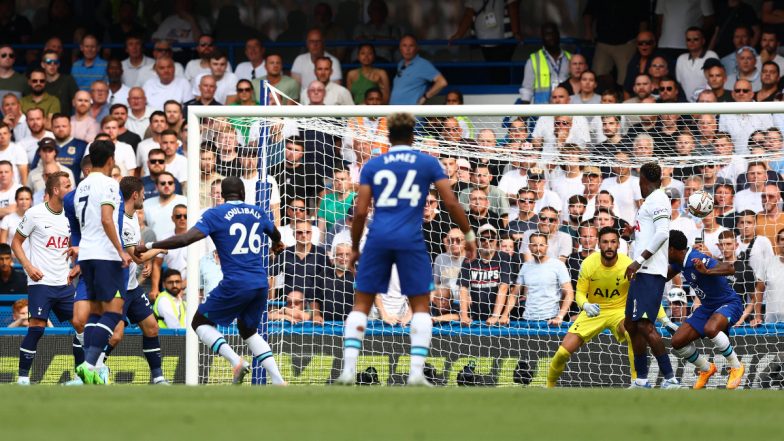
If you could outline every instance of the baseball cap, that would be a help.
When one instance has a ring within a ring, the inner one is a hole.
[[[665,189],[665,194],[672,200],[681,199],[682,197],[681,192],[676,188],[671,188],[671,187]]]
[[[673,288],[668,291],[667,296],[669,303],[674,303],[678,302],[683,303],[688,303],[686,292],[680,288]]]
[[[459,158],[456,162],[457,167],[460,168],[470,169],[472,168],[470,163],[467,159],[463,158]]]
[[[582,173],[587,176],[594,175],[598,176],[602,176],[601,170],[598,167],[594,166],[586,166],[582,168]]]
[[[487,231],[493,232],[492,233],[496,236],[498,235],[497,230],[497,229],[490,224],[488,223],[487,223],[480,226],[477,232],[478,236]]]
[[[49,137],[46,137],[38,141],[38,149],[45,148],[50,148],[55,150],[56,151],[58,147],[54,139]]]
[[[527,172],[527,178],[529,179],[540,180],[544,180],[545,178],[545,171],[540,168],[536,167],[534,168],[530,168]]]
[[[719,59],[715,58],[710,58],[706,60],[705,60],[702,68],[703,70],[707,70],[714,67],[720,67],[724,68],[724,66]]]

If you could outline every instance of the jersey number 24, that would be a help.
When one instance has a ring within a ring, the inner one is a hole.
[[[417,170],[409,170],[402,184],[396,193],[396,198],[394,195],[397,185],[397,177],[391,170],[381,170],[374,174],[373,181],[374,185],[384,185],[383,189],[376,202],[376,207],[397,207],[399,199],[408,199],[411,207],[416,207],[422,195],[418,184],[414,184],[417,174]]]

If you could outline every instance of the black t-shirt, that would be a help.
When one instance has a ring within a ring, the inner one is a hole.
[[[483,225],[488,223],[494,227],[500,234],[504,228],[502,217],[492,210],[488,210],[486,216],[479,218],[474,212],[470,211],[468,213],[468,219],[471,226],[474,231],[478,231],[479,227]]]
[[[582,15],[590,15],[594,18],[596,29],[596,41],[610,45],[618,45],[623,44],[635,38],[638,33],[640,23],[647,21],[647,2],[618,0],[589,0]]]
[[[118,135],[117,139],[122,142],[129,144],[133,149],[136,153],[138,144],[141,142],[141,137],[137,134],[129,130],[128,130],[122,134]],[[148,158],[144,158],[145,162]]]
[[[436,215],[434,219],[429,222],[423,222],[423,232],[424,240],[426,241],[431,262],[443,251],[443,237],[453,228],[458,227],[451,220],[449,214],[442,211]]]
[[[739,259],[734,262],[735,274],[727,277],[732,287],[741,297],[746,302],[751,300],[751,296],[754,294],[756,281],[753,270],[750,265],[748,259]]]
[[[733,8],[729,8],[726,1],[717,2],[713,1],[716,14],[716,22],[718,29],[716,37],[716,44],[714,50],[720,57],[724,57],[734,51],[733,39],[735,28],[741,25],[750,27],[754,25],[759,24],[759,20],[753,7],[743,2],[739,2],[738,6]]]
[[[458,284],[462,287],[468,288],[471,299],[471,306],[470,311],[472,319],[483,321],[487,320],[492,314],[499,288],[501,284],[511,284],[514,277],[509,260],[496,252],[491,259],[487,260],[477,258],[470,261],[465,260],[462,266]]]
[[[319,180],[311,166],[302,164],[299,164],[295,167],[284,166],[273,172],[273,176],[278,184],[282,201],[287,201],[294,197],[302,198],[308,201],[316,196],[323,188],[323,179]]]
[[[23,270],[12,269],[11,275],[7,281],[4,281],[0,276],[0,294],[23,294],[27,293],[27,277]]]
[[[328,266],[328,255],[326,249],[321,246],[312,246],[310,251],[303,259],[299,259],[296,254],[296,245],[292,245],[284,250],[275,260],[275,267],[272,274],[278,277],[283,277],[283,296],[293,291],[299,291],[305,294],[311,287],[315,286],[318,277],[318,273]]]
[[[325,321],[344,321],[349,312],[352,310],[354,299],[354,274],[349,271],[345,271],[342,276],[338,276],[335,268],[330,266],[323,269],[317,276],[315,285],[306,291],[306,299],[309,301],[316,301],[320,304],[322,315]]]

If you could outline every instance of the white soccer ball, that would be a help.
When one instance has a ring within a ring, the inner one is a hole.
[[[714,204],[713,198],[707,191],[699,190],[690,195],[687,202],[688,211],[693,215],[699,218],[704,218],[713,210]]]

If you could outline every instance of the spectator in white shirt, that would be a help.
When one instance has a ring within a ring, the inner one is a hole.
[[[316,60],[321,57],[329,57],[333,63],[333,71],[329,80],[340,84],[342,79],[342,70],[340,62],[335,56],[325,51],[323,34],[320,29],[314,28],[307,33],[306,40],[307,52],[296,57],[291,69],[291,77],[301,84],[309,84],[316,79],[314,71]]]
[[[165,40],[159,40],[154,42],[153,55],[154,59],[154,63],[145,67],[139,71],[137,82],[141,88],[148,80],[156,77],[155,65],[160,58],[171,58],[173,55],[171,44]],[[178,62],[173,62],[175,77],[185,79],[183,66]]]
[[[210,34],[202,34],[199,38],[196,47],[195,47],[198,58],[190,60],[186,65],[184,73],[185,79],[192,83],[201,75],[207,74],[211,73],[210,66],[210,55],[215,50],[214,39]]]
[[[238,64],[234,72],[238,79],[252,80],[263,77],[267,75],[264,60],[265,49],[260,39],[254,37],[247,40],[245,46],[244,51],[247,61]]]
[[[119,123],[116,118],[109,116],[105,116],[101,122],[101,128],[103,133],[109,136],[110,140],[115,144],[115,164],[120,167],[123,176],[136,175],[138,166],[135,154],[133,148],[128,144],[117,139],[119,132]],[[88,146],[85,154],[89,154],[90,146]]]
[[[732,114],[722,114],[719,120],[719,130],[730,134],[735,147],[734,154],[739,155],[745,155],[749,154],[748,141],[750,135],[757,130],[764,130],[774,126],[773,117],[769,114]],[[752,102],[754,95],[752,84],[747,80],[742,79],[735,82],[732,94],[734,101],[739,102]]]
[[[129,57],[121,62],[123,70],[122,79],[123,84],[130,88],[135,87],[139,87],[143,85],[139,80],[139,74],[144,69],[151,69],[155,61],[153,58],[145,56],[143,52],[143,46],[144,42],[140,35],[134,34],[130,34],[126,37],[125,44],[125,51],[128,53]]]
[[[559,213],[557,209],[548,205],[538,212],[537,232],[547,236],[548,248],[546,252],[548,256],[554,259],[558,259],[564,262],[573,251],[573,242],[571,237],[568,233],[558,230],[561,224],[559,218]],[[533,260],[533,255],[529,247],[530,237],[536,231],[530,230],[524,233],[519,250],[523,254],[525,262]]]
[[[26,137],[30,136],[30,131],[26,122],[26,117],[24,113],[22,113],[19,98],[14,94],[9,92],[2,96],[2,113],[3,117],[2,121],[7,124],[14,134],[14,138],[18,141]]]
[[[317,80],[324,84],[326,92],[324,99],[324,105],[354,105],[352,94],[347,89],[339,84],[329,81],[333,70],[331,58],[325,57],[321,57],[316,60],[315,65],[314,72]],[[309,100],[305,99],[302,104],[309,104]],[[301,96],[307,96],[307,93],[301,93]]]
[[[164,103],[168,100],[173,99],[181,102],[185,102],[193,98],[191,86],[186,79],[175,77],[174,70],[174,61],[168,57],[162,57],[156,60],[155,69],[156,77],[150,79],[145,82],[143,88],[150,107],[156,110],[162,110]]]
[[[601,186],[601,190],[608,190],[613,196],[618,211],[616,213],[619,217],[629,223],[634,223],[636,210],[640,205],[642,198],[638,178],[631,175],[631,170],[627,164],[629,164],[629,154],[623,151],[617,151],[615,157],[615,166],[611,168],[615,175],[604,179]]]
[[[177,133],[171,129],[165,129],[160,136],[160,148],[163,152],[165,156],[165,170],[173,175],[183,186],[183,191],[188,177],[187,170],[187,160],[184,155],[177,153],[178,141]]]
[[[146,165],[148,157],[149,151],[156,148],[160,148],[160,139],[162,132],[168,128],[168,126],[164,112],[160,111],[154,111],[150,116],[149,121],[150,137],[142,140],[138,145],[136,150],[137,164],[142,164],[142,176],[145,176],[149,175],[149,169]]]
[[[157,185],[159,196],[145,200],[144,205],[145,216],[149,227],[155,232],[156,237],[164,238],[169,237],[170,233],[174,230],[174,224],[171,218],[174,207],[180,204],[187,204],[187,197],[174,194],[175,186],[174,176],[166,170],[158,175]]]
[[[688,246],[693,246],[696,238],[698,237],[700,230],[692,219],[681,214],[682,196],[681,192],[675,188],[666,188],[665,192],[670,199],[671,205],[671,217],[670,230],[678,230],[684,233],[687,239]]]
[[[145,133],[150,123],[150,117],[154,110],[148,106],[144,90],[140,87],[134,87],[129,90],[128,97],[129,110],[127,119],[125,125],[127,129],[136,134],[143,139],[145,138]]]
[[[751,84],[754,92],[758,91],[762,86],[760,76],[760,66],[757,65],[757,53],[755,49],[749,46],[745,46],[738,49],[735,53],[735,59],[736,69],[733,73],[728,70],[728,77],[725,83],[725,88],[732,87],[736,81],[743,79],[748,80]]]
[[[229,65],[227,55],[221,51],[216,49],[210,55],[210,69],[209,73],[216,79],[216,90],[214,95],[214,99],[219,102],[226,104],[230,104],[234,102],[236,98],[236,85],[238,80],[237,76],[228,69]],[[192,81],[193,96],[199,93],[198,88],[200,77],[206,74],[200,74]]]
[[[0,160],[7,160],[12,163],[14,171],[14,182],[21,184],[26,184],[28,176],[28,158],[26,153],[23,148],[16,144],[11,142],[11,129],[5,123],[0,121]]]
[[[713,58],[718,58],[717,54],[711,50],[707,50],[705,46],[705,38],[702,29],[697,27],[690,27],[685,34],[686,45],[688,52],[680,55],[677,60],[676,65],[676,78],[682,87],[687,99],[692,102],[695,102],[694,92],[703,87],[705,83],[705,79],[703,71],[703,65],[706,59]]]
[[[737,192],[735,196],[735,211],[739,213],[745,210],[750,210],[756,213],[763,211],[762,198],[767,177],[767,168],[765,164],[761,162],[750,162],[747,167],[746,175],[748,188]]]
[[[13,182],[13,168],[11,163],[6,160],[0,160],[0,219],[16,211],[15,192],[21,186]]]

